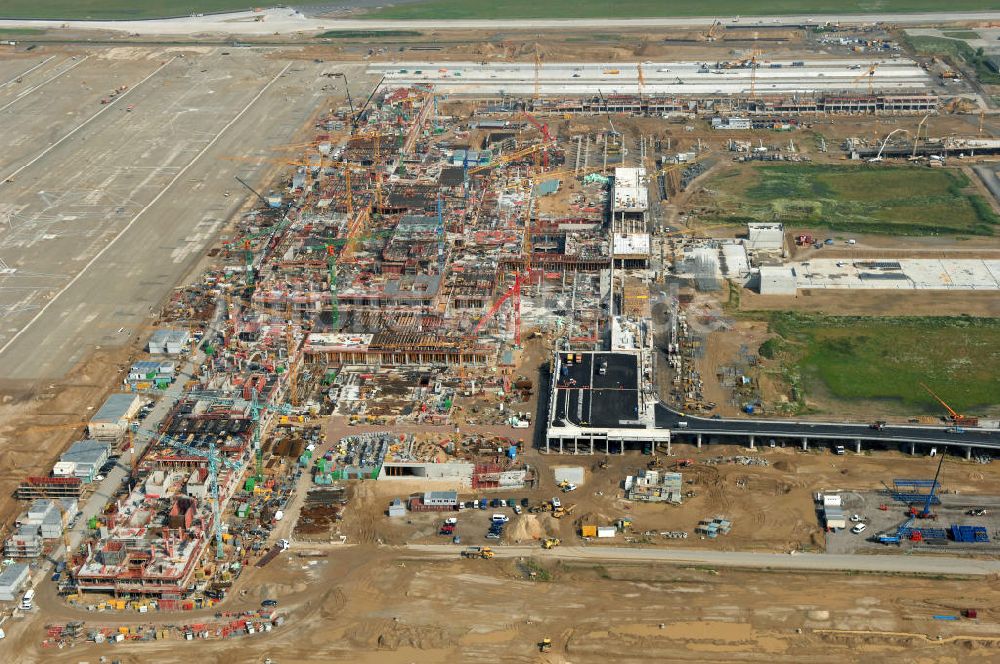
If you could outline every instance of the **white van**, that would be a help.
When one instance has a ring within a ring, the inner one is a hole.
[[[491,520],[494,523],[506,523],[509,521],[509,517],[503,514],[493,514]]]
[[[33,608],[33,599],[35,595],[35,591],[33,588],[26,591],[22,598],[20,606],[21,610],[28,611]]]
[[[677,423],[677,427],[680,428],[688,428],[688,422],[686,421],[678,421]]]

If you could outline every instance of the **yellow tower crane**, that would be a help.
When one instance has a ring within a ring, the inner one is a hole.
[[[868,95],[873,95],[873,81],[878,64],[877,62],[873,62],[869,66],[867,70],[852,81],[852,83],[857,83],[867,77],[867,87]]]

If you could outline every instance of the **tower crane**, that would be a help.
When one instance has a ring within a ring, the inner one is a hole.
[[[763,51],[760,49],[755,47],[751,52],[751,56],[749,60],[749,63],[751,71],[750,90],[750,99],[756,99],[756,73],[759,65],[758,62],[759,58],[763,55]]]
[[[638,95],[641,101],[642,98],[645,84],[645,79],[641,61],[637,65]]]
[[[522,112],[522,114],[533,126],[539,130],[542,135],[546,149],[550,144],[554,146],[555,144],[555,138],[550,134],[548,124],[539,122],[534,116],[526,112]],[[549,161],[547,149],[542,152],[543,166],[548,169]]]
[[[536,42],[534,52],[534,101],[537,102],[540,100],[540,84],[541,55],[537,44]]]
[[[515,281],[511,288],[500,296],[494,303],[484,316],[478,322],[470,335],[474,338],[483,328],[496,314],[506,301],[514,297],[515,310],[519,305],[519,298],[522,282],[523,275],[519,272],[515,277]],[[515,343],[520,346],[520,330],[518,325],[515,330]]]
[[[156,442],[162,442],[175,449],[194,457],[208,460],[209,480],[213,506],[213,516],[214,534],[216,549],[216,560],[224,559],[224,554],[222,534],[222,512],[218,478],[219,469],[220,465],[238,473],[242,470],[240,465],[217,452],[214,442],[210,442],[207,451],[190,446],[164,434],[142,429],[138,429],[135,433]]]
[[[857,83],[867,77],[867,85],[868,95],[873,95],[873,81],[878,64],[877,62],[872,62],[866,71],[854,79],[851,83]]]

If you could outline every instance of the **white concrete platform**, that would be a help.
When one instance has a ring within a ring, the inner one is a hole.
[[[948,290],[991,291],[1000,290],[1000,260],[980,259],[914,259],[882,260],[815,259],[787,265],[795,270],[797,289],[922,290]]]

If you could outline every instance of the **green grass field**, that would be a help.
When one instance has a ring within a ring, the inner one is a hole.
[[[974,49],[962,40],[938,37],[905,35],[904,40],[918,55],[929,55],[946,56],[956,63],[962,61],[975,68],[977,77],[981,83],[995,85],[1000,83],[1000,75],[990,69],[985,60],[986,54],[980,50]],[[956,33],[943,33],[954,37]]]
[[[145,19],[161,17],[184,16],[194,13],[222,11],[246,10],[258,5],[242,0],[48,0],[41,2],[30,0],[0,0],[0,18],[75,19]]]
[[[1000,373],[1000,320],[968,317],[891,318],[835,317],[797,313],[780,312],[769,316],[770,329],[782,339],[767,350],[798,377],[807,397],[816,388],[842,401],[877,400],[897,403],[903,411],[943,414],[941,406],[919,385],[925,383],[959,412],[974,414],[1000,403],[997,377]]]
[[[706,203],[715,209],[712,221],[738,223],[758,221],[779,221],[786,224],[829,228],[835,231],[903,235],[969,234],[992,235],[1000,219],[981,196],[969,192],[970,182],[959,170],[933,169],[923,166],[758,164],[728,168],[707,182],[705,188],[711,197]]]
[[[420,31],[404,30],[334,30],[319,34],[316,38],[341,39],[370,39],[400,37],[415,37],[423,35]]]
[[[398,19],[478,19],[533,18],[619,18],[644,17],[790,15],[821,13],[841,14],[848,13],[932,12],[1000,9],[1000,0],[956,0],[945,6],[932,0],[843,0],[770,0],[760,3],[748,3],[736,0],[710,0],[694,3],[677,0],[623,0],[613,3],[602,0],[507,0],[503,3],[492,0],[429,0],[425,2],[386,7],[370,12],[369,16]]]
[[[942,34],[946,37],[965,40],[972,39],[979,39],[980,37],[979,33],[969,30],[959,30],[955,31],[944,31]]]
[[[42,29],[22,28],[0,28],[0,36],[5,37],[20,37],[35,36],[45,34],[46,30]]]

